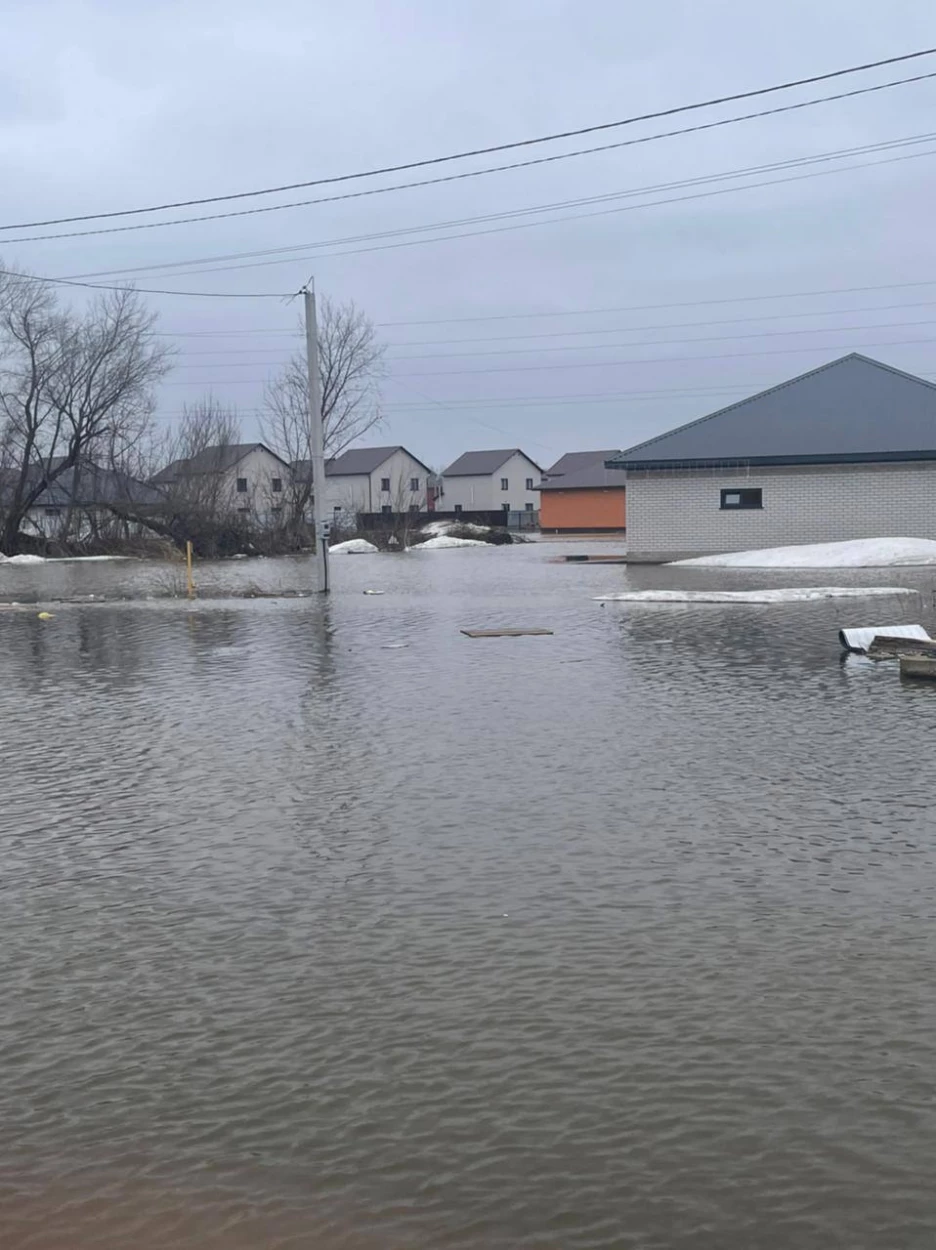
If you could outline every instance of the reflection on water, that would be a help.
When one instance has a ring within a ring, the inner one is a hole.
[[[876,1248],[932,1247],[936,1228],[932,1180],[936,846],[926,745],[936,727],[936,690],[901,685],[892,666],[839,662],[838,626],[930,618],[932,574],[862,572],[859,579],[920,588],[923,601],[810,603],[768,608],[595,604],[589,596],[625,585],[814,585],[830,577],[752,574],[548,565],[545,546],[336,560],[331,600],[110,604],[1,615],[3,1029],[0,1041],[0,1245],[16,1250],[189,1247],[405,1247]],[[146,588],[149,567],[79,566],[83,593]],[[303,562],[264,561],[216,575],[299,588]],[[555,637],[468,641],[460,625],[548,625]],[[15,572],[43,598],[64,574],[57,568]]]

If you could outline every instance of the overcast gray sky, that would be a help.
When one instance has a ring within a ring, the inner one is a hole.
[[[414,235],[312,248],[336,240],[628,191],[929,133],[936,100],[936,80],[676,138],[436,186],[226,220],[48,242],[0,242],[2,260],[47,275],[68,276],[144,267],[137,285],[235,293],[295,291],[314,272],[319,291],[362,306],[387,342],[386,423],[378,441],[400,442],[437,467],[469,448],[520,445],[543,465],[574,449],[623,447],[854,349],[936,379],[936,266],[932,220],[936,141],[812,167],[844,172],[668,204],[646,202],[691,194],[691,187],[541,215],[568,216],[628,205],[623,211],[486,234],[413,243]],[[0,224],[106,211],[320,178],[595,124],[936,45],[936,12],[927,0],[791,0],[769,7],[742,0],[662,0],[640,6],[607,0],[474,0],[343,0],[151,0],[143,6],[104,0],[6,0],[0,53]],[[160,420],[173,421],[184,403],[209,390],[244,413],[245,434],[253,436],[265,378],[291,349],[298,308],[276,300],[153,298],[165,331],[180,332],[178,367],[161,392]],[[936,69],[933,57],[762,100],[410,175],[352,184],[352,189],[470,169],[637,136]],[[294,246],[286,262],[206,272],[203,258]],[[740,298],[862,286],[887,289],[753,301]],[[249,208],[319,194],[311,191],[230,205]],[[507,315],[582,312],[589,314],[507,319]],[[784,175],[776,172],[733,181],[735,186]],[[152,267],[192,260],[178,271]]]

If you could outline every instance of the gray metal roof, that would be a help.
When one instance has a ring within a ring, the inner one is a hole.
[[[184,477],[226,472],[235,466],[248,454],[257,449],[261,449],[281,460],[264,443],[255,443],[246,444],[224,444],[207,447],[193,457],[174,461],[159,472],[152,480],[156,484],[170,483]]]
[[[624,487],[626,483],[626,470],[607,468],[603,460],[597,460],[575,471],[566,473],[543,481],[540,490],[545,491],[584,489],[601,489],[611,487]],[[617,453],[615,452],[606,452],[601,455],[609,458]]]
[[[379,468],[396,452],[402,451],[423,468],[428,476],[432,474],[431,469],[403,446],[371,448],[351,448],[337,457],[327,458],[325,466],[327,477],[340,476],[367,476]],[[294,462],[292,466],[293,473],[300,478],[311,478],[312,464],[311,460],[300,460]]]
[[[866,462],[936,458],[936,385],[855,352],[609,458],[610,467],[638,469],[685,467],[740,462],[756,465]]]
[[[617,454],[617,449],[599,451],[583,451],[566,453],[554,464],[545,471],[545,475],[551,479],[558,475],[575,473],[595,463],[601,463]]]
[[[472,476],[489,476],[497,472],[506,461],[515,454],[523,455],[541,473],[540,466],[519,448],[465,452],[443,472],[443,477]]]
[[[60,472],[54,480],[45,487],[33,503],[33,507],[105,507],[120,505],[144,508],[165,505],[165,497],[159,490],[122,472],[100,467],[89,461],[82,461],[77,468],[70,467]],[[12,471],[2,471],[0,475],[0,503],[8,503],[12,497],[18,475]],[[45,472],[45,467],[37,464],[30,469],[27,481],[30,486],[38,484]],[[63,458],[57,458],[48,468],[55,472]]]

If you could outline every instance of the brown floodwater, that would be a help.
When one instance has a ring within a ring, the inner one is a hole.
[[[901,683],[893,665],[839,659],[838,626],[922,621],[932,627],[935,569],[793,574],[549,564],[562,545],[538,545],[334,559],[330,601],[218,598],[190,603],[161,598],[177,574],[147,563],[0,567],[0,599],[132,594],[139,599],[0,612],[0,889],[0,1246],[5,1250],[286,1250],[508,1250],[931,1250],[936,1241],[936,1002],[935,688]],[[832,583],[909,586],[918,597],[762,606],[607,604],[590,596],[631,586],[741,588]],[[198,583],[213,594],[307,588],[308,562],[268,560],[202,567]],[[554,637],[467,640],[460,626],[546,625]]]

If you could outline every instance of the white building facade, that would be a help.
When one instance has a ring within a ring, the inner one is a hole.
[[[536,512],[539,507],[539,488],[542,476],[542,469],[519,448],[464,453],[443,473],[443,493],[438,510],[445,512]]]
[[[429,468],[402,446],[377,448],[354,448],[326,463],[327,508],[332,515],[419,512],[427,511]]]

